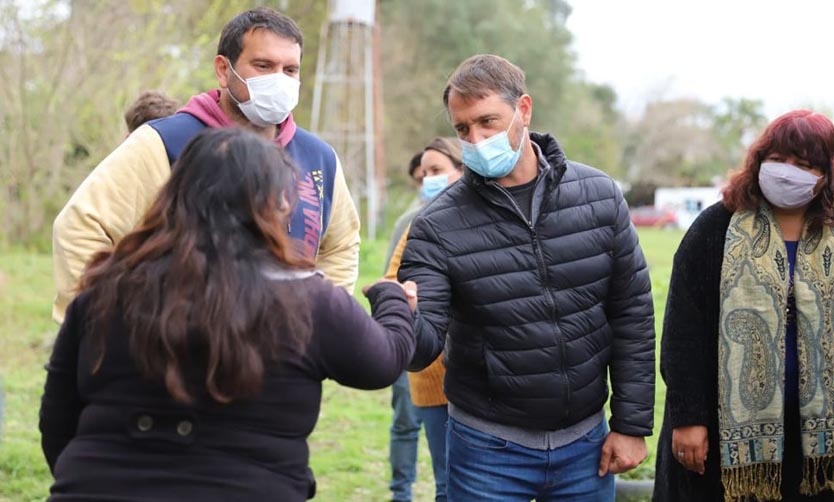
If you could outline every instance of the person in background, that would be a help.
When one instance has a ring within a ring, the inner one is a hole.
[[[131,133],[147,122],[156,119],[169,116],[175,113],[180,106],[179,102],[161,91],[153,90],[145,90],[138,97],[126,110],[124,115],[124,119],[129,133]]]
[[[408,169],[408,174],[411,181],[412,185],[415,189],[419,190],[422,185],[422,181],[426,174],[420,169],[421,165],[422,153],[424,152],[418,152],[410,159]]]
[[[614,180],[600,171],[568,160],[553,136],[527,131],[533,114],[533,100],[526,92],[524,71],[505,59],[494,55],[476,55],[463,62],[450,76],[442,98],[461,144],[465,172],[463,178],[438,195],[412,222],[398,277],[419,284],[419,305],[415,318],[417,348],[409,370],[420,370],[430,365],[445,349],[444,390],[449,402],[447,440],[448,501],[614,501],[614,475],[636,467],[647,456],[645,436],[652,435],[655,373],[653,311],[649,274],[625,201]],[[609,382],[613,391],[608,424],[605,411]]]
[[[656,460],[654,499],[659,502],[732,501],[834,501],[834,401],[834,352],[831,341],[834,336],[834,272],[831,265],[834,252],[834,124],[824,115],[807,110],[795,110],[774,119],[751,145],[741,167],[722,191],[723,200],[704,210],[688,230],[675,254],[663,326],[660,368],[666,387],[665,407]]]
[[[117,243],[133,229],[171,173],[171,166],[188,140],[204,129],[232,126],[244,127],[284,148],[300,169],[298,175],[298,202],[288,224],[290,234],[294,241],[334,283],[352,291],[358,273],[359,219],[338,158],[331,146],[295,124],[292,111],[298,102],[303,39],[300,29],[292,19],[270,8],[260,7],[241,13],[227,23],[221,33],[213,65],[219,88],[192,97],[178,113],[146,123],[131,134],[87,176],[55,219],[53,227],[53,263],[57,293],[53,307],[53,319],[62,323],[65,308],[74,295],[80,275],[91,258],[97,251]]]
[[[349,294],[314,270],[314,261],[293,243],[286,230],[297,200],[296,179],[298,173],[288,155],[273,143],[241,128],[207,128],[184,148],[168,179],[135,230],[110,249],[97,252],[81,279],[81,292],[70,305],[49,360],[40,413],[43,452],[54,477],[50,500],[202,500],[303,501],[316,493],[306,441],[318,419],[324,378],[360,389],[379,389],[391,384],[408,364],[414,348],[411,318],[416,302],[415,284],[382,281],[364,290],[372,306],[373,318]]]
[[[418,443],[421,424],[411,399],[407,374],[403,372],[391,387],[392,424],[390,428],[389,449],[389,461],[391,472],[389,487],[394,502],[410,502],[412,498],[412,486],[417,478]],[[414,204],[396,220],[386,255],[384,274],[387,269],[399,240],[406,233],[412,218],[423,208],[422,196],[418,199],[419,204]],[[424,174],[420,166],[423,151],[412,156],[408,166],[408,172],[412,185],[420,191]]]
[[[443,381],[445,374],[445,367],[441,355],[424,370],[408,374],[409,391],[415,414],[418,420],[424,427],[432,462],[432,467],[435,480],[435,502],[446,502],[446,426],[448,419],[447,400],[443,390]],[[421,197],[427,204],[448,186],[456,182],[463,174],[460,143],[454,138],[439,137],[432,140],[422,153],[420,167],[424,174],[421,190]],[[395,280],[407,240],[409,230],[405,230],[389,262],[384,278]]]
[[[425,174],[420,167],[423,152],[421,151],[413,155],[409,162],[408,169],[409,179],[411,184],[417,192],[418,196],[410,205],[405,212],[398,217],[394,224],[388,247],[386,253],[384,273],[395,249],[402,235],[407,234],[407,229],[413,218],[422,208],[425,202],[421,193],[422,181]]]

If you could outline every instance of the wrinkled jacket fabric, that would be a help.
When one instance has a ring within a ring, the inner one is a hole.
[[[451,186],[427,206],[413,222],[398,278],[418,283],[419,309],[414,321],[419,343],[410,370],[426,367],[445,347],[447,372],[444,388],[450,402],[472,415],[494,422],[537,430],[555,430],[568,427],[599,411],[607,401],[609,375],[612,387],[610,428],[635,437],[652,434],[655,372],[655,347],[653,309],[648,269],[623,196],[612,179],[596,169],[567,160],[553,136],[530,133],[547,162],[536,184],[531,222],[527,221],[507,190],[467,169],[462,181]]]

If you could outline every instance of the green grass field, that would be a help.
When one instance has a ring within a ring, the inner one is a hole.
[[[0,376],[5,393],[5,409],[0,447],[0,502],[17,502],[46,499],[51,478],[41,453],[37,428],[37,413],[45,373],[43,369],[56,329],[50,317],[52,295],[51,260],[49,255],[13,250],[0,253]],[[320,420],[311,439],[312,466],[317,478],[319,491],[316,500],[333,501],[379,501],[388,499],[388,432],[391,415],[389,389],[364,393],[326,381]],[[682,232],[644,229],[640,233],[641,243],[650,265],[659,338],[673,254],[682,236]],[[360,285],[371,283],[380,275],[387,242],[378,241],[363,243],[360,267]],[[418,481],[414,488],[415,501],[433,501],[433,483],[428,452],[422,437]],[[653,477],[654,455],[656,436],[649,439],[650,457],[633,475],[640,477]],[[655,428],[660,429],[664,391],[662,381],[658,380]]]

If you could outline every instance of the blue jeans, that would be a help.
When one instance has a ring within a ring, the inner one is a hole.
[[[604,420],[585,436],[567,445],[551,450],[530,449],[476,430],[450,418],[447,435],[447,464],[448,480],[447,493],[449,502],[480,502],[484,501],[505,502],[528,502],[533,499],[539,502],[551,501],[568,502],[613,502],[615,481],[612,473],[600,478],[597,474],[602,446],[607,434],[607,425]]]
[[[423,422],[428,445],[430,451],[435,482],[435,502],[446,502],[447,498],[446,491],[447,480],[446,475],[446,441],[448,414],[447,404],[438,406],[422,407],[415,407],[418,418]]]
[[[415,408],[411,401],[407,375],[404,371],[392,386],[392,399],[393,417],[390,432],[389,457],[392,473],[390,488],[393,500],[399,502],[406,502],[411,501],[411,490],[416,477],[418,442],[421,423],[415,412]]]

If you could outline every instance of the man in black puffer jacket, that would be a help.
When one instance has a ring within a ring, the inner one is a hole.
[[[610,176],[590,167],[567,160],[553,136],[528,132],[533,100],[526,93],[523,71],[505,59],[491,55],[476,55],[463,62],[449,79],[443,99],[463,147],[465,177],[433,200],[413,222],[398,279],[418,282],[419,306],[415,319],[418,345],[410,370],[422,369],[445,348],[447,372],[444,387],[449,402],[448,461],[448,501],[564,500],[579,501],[614,501],[614,474],[634,468],[647,457],[645,437],[652,434],[655,372],[655,347],[653,309],[648,270],[622,194]],[[612,388],[610,421],[604,421],[609,375]]]

